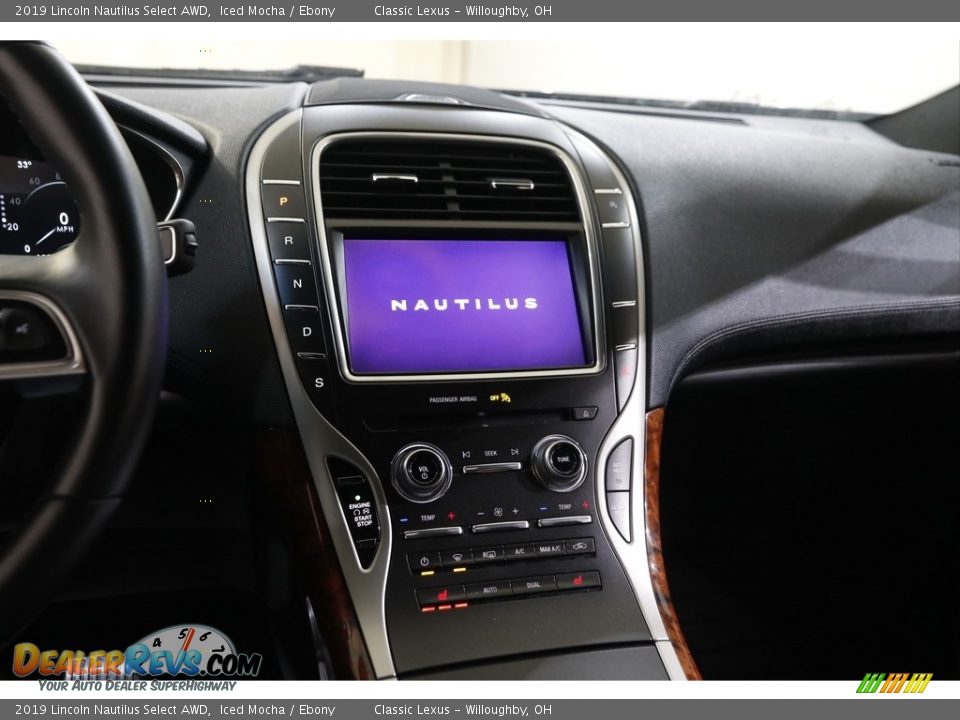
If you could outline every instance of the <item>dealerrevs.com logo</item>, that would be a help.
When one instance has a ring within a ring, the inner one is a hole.
[[[194,624],[168,627],[146,636],[123,650],[72,650],[42,649],[32,643],[19,643],[14,647],[13,672],[17,677],[24,678],[36,675],[41,678],[71,680],[117,680],[122,679],[179,676],[188,678],[207,677],[256,677],[261,670],[262,656],[257,653],[239,653],[228,636],[216,629],[205,625]]]
[[[878,693],[883,694],[896,694],[900,693],[913,694],[923,693],[932,678],[932,673],[893,673],[889,674],[883,673],[867,673],[856,690],[857,693],[866,694]]]

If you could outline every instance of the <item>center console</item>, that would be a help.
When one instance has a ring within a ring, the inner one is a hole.
[[[636,677],[679,675],[658,613],[647,573],[640,477],[644,404],[641,261],[637,217],[629,186],[615,164],[592,141],[553,121],[535,115],[399,103],[308,107],[280,119],[261,135],[250,156],[246,187],[252,233],[265,300],[292,406],[324,512],[377,676],[417,677],[527,657],[630,649],[638,657]],[[583,678],[604,662],[582,664]]]

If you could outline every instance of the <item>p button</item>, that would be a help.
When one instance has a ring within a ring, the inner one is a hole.
[[[305,204],[303,192],[300,186],[284,185],[264,185],[262,189],[263,208],[266,218],[279,217],[305,219]]]

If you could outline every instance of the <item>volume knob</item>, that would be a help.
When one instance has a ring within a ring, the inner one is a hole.
[[[533,449],[532,458],[532,470],[539,483],[549,490],[557,492],[569,492],[579,487],[585,479],[587,470],[587,457],[579,444],[570,437],[562,435],[550,435],[541,439]]]
[[[449,488],[452,480],[452,467],[445,453],[437,447],[426,443],[414,443],[401,448],[394,457],[391,464],[391,481],[397,492],[406,499],[416,503],[429,503],[443,496]]]

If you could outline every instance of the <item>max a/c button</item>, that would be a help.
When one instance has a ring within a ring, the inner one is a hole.
[[[536,553],[537,557],[548,557],[561,556],[565,554],[565,550],[564,541],[545,542],[536,544]]]

